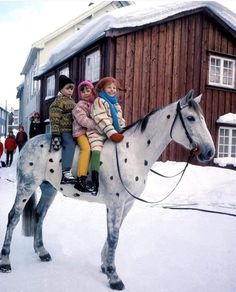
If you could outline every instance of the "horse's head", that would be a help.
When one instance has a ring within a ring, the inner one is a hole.
[[[214,156],[215,152],[215,149],[213,141],[205,122],[200,105],[201,95],[194,98],[193,95],[193,90],[190,90],[187,95],[183,97],[178,101],[176,111],[176,116],[171,129],[171,136],[173,140],[182,145],[186,148],[194,152],[198,160],[202,162],[211,160]]]

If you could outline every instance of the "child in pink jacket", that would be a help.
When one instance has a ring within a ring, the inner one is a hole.
[[[75,185],[75,188],[82,192],[88,192],[92,193],[94,189],[92,183],[87,181],[87,175],[89,166],[91,150],[90,148],[90,144],[86,135],[87,129],[95,129],[95,123],[91,117],[90,118],[91,107],[94,101],[95,93],[93,84],[89,80],[85,80],[78,85],[78,92],[79,100],[72,112],[74,120],[73,125],[73,136],[76,140],[80,148],[80,153],[77,168],[77,181]]]

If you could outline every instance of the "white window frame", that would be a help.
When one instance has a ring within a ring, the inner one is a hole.
[[[229,88],[235,88],[235,72],[236,60],[228,58],[212,55],[210,56],[209,65],[209,74],[208,79],[209,81],[209,85],[211,85]],[[228,67],[224,67],[224,62],[231,62],[232,64],[232,69]],[[219,66],[211,64],[213,59],[215,59],[215,61],[219,61]],[[232,79],[232,81],[229,85],[224,82],[224,79],[228,80]],[[214,80],[218,75],[219,81]]]
[[[98,50],[94,51],[86,56],[85,63],[85,79],[94,82],[98,81],[100,78],[100,73],[101,55],[99,48]]]
[[[60,68],[59,75],[64,75],[68,77],[69,77],[69,66],[67,66],[65,67],[61,69]]]
[[[53,74],[49,76],[48,75],[47,80],[46,95],[45,100],[47,100],[51,98],[54,98],[55,94],[55,75]]]
[[[228,127],[222,126],[219,128],[218,137],[218,150],[217,157],[220,158],[229,157],[236,158],[236,136],[233,136],[233,131],[235,131],[236,133],[236,127]],[[221,130],[225,130],[224,131],[228,130],[229,135],[223,135],[221,134]],[[224,141],[227,139],[228,139],[228,143]],[[232,148],[234,148],[233,154],[232,152]],[[227,151],[226,149],[225,147],[227,147]],[[233,140],[234,138],[234,142]],[[222,148],[223,146],[223,150]]]

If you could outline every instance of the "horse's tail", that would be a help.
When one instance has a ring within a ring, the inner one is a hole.
[[[33,236],[34,234],[35,220],[35,216],[36,198],[36,193],[33,193],[32,195],[26,204],[23,211],[22,218],[22,232],[24,236]]]

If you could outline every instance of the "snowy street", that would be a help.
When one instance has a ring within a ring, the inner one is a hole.
[[[141,292],[145,291],[156,292],[236,292],[236,282],[235,278],[236,270],[236,217],[211,213],[188,210],[176,210],[166,209],[161,206],[171,206],[194,207],[236,215],[236,171],[219,168],[189,165],[182,181],[173,194],[159,206],[152,207],[147,204],[136,202],[126,219],[121,229],[116,260],[118,273],[126,287],[125,292]],[[34,252],[32,239],[21,236],[21,221],[17,226],[13,236],[11,258],[12,272],[8,274],[0,274],[0,291],[9,292],[58,292],[67,291],[100,292],[111,291],[108,286],[106,277],[100,272],[100,255],[106,236],[106,229],[105,206],[100,204],[78,201],[64,197],[59,192],[46,217],[44,227],[44,242],[52,257],[52,262],[41,262]],[[0,243],[2,246],[7,222],[7,215],[14,201],[16,188],[15,179],[16,155],[13,166],[9,168],[0,168]],[[150,173],[147,187],[141,198],[152,200],[157,200],[173,188],[177,179],[166,180]],[[167,162],[163,163],[159,162],[152,168],[166,175],[176,173],[184,167],[184,163]]]

